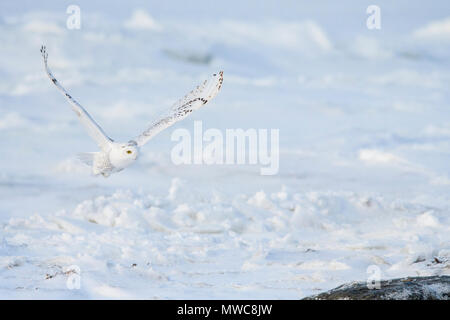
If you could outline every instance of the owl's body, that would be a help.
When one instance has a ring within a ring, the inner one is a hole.
[[[112,164],[109,158],[109,153],[102,151],[100,152],[93,153],[92,169],[92,173],[93,175],[97,175],[101,174],[106,177],[110,175],[111,173],[115,172],[116,169]]]
[[[113,173],[121,171],[135,162],[139,155],[139,150],[134,141],[130,141],[129,143],[120,143],[112,142],[109,148],[98,152],[85,153],[81,153],[77,156],[81,161],[91,167],[93,175],[102,175],[106,177]]]
[[[129,166],[137,160],[139,154],[140,148],[158,133],[186,117],[195,110],[199,109],[217,95],[222,85],[223,79],[223,71],[213,75],[209,80],[205,81],[172,106],[171,110],[167,115],[156,121],[146,130],[136,138],[126,143],[118,143],[109,138],[102,129],[79,103],[63,88],[52,74],[47,64],[48,55],[44,46],[42,46],[41,50],[47,75],[55,85],[68,100],[73,110],[88,133],[96,142],[100,148],[100,152],[83,153],[79,155],[80,160],[91,166],[93,175],[102,175],[106,177],[113,173],[118,172]]]

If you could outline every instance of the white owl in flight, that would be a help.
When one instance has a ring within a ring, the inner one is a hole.
[[[82,124],[87,130],[89,135],[93,138],[100,148],[100,152],[83,153],[79,155],[81,160],[92,167],[92,172],[95,176],[100,174],[107,178],[112,173],[121,171],[136,161],[140,152],[140,148],[152,138],[160,132],[186,117],[194,111],[202,107],[217,95],[223,83],[223,71],[213,75],[210,79],[205,81],[173,105],[168,115],[154,122],[150,127],[137,137],[125,143],[116,142],[107,136],[102,129],[82,106],[68,94],[52,74],[48,66],[47,61],[48,56],[45,46],[41,46],[41,51],[47,75],[53,83],[68,100],[73,110]]]

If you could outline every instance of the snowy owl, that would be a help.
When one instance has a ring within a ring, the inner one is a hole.
[[[66,98],[82,124],[86,129],[89,135],[93,138],[100,148],[100,152],[81,153],[79,156],[80,160],[91,166],[93,175],[102,175],[107,178],[111,173],[119,172],[133,163],[137,160],[141,147],[160,132],[188,116],[189,114],[203,106],[218,94],[223,82],[223,71],[213,75],[210,79],[205,81],[173,105],[168,115],[156,121],[146,130],[137,137],[127,142],[123,143],[116,142],[107,136],[103,130],[80,104],[69,95],[52,74],[47,64],[48,54],[44,45],[40,50],[42,55],[47,75],[53,83]]]

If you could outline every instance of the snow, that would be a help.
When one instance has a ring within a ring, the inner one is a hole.
[[[450,18],[441,20],[429,22],[431,23],[414,31],[413,35],[419,38],[423,38],[427,39],[428,38],[440,40],[448,40],[450,37]]]
[[[133,29],[152,30],[158,31],[162,28],[161,27],[145,10],[140,9],[136,10],[135,10],[131,18],[125,22],[124,27],[125,25],[125,28]]]
[[[347,1],[345,6],[332,2],[326,7],[310,3],[290,2],[283,8],[277,1],[212,3],[202,0],[195,4],[129,1],[119,6],[79,1],[82,21],[80,30],[66,29],[66,8],[55,7],[51,1],[28,3],[26,8],[5,0],[0,5],[0,75],[0,292],[0,299],[116,299],[298,299],[348,282],[368,280],[368,267],[377,266],[383,279],[411,276],[450,274],[450,172],[448,163],[450,146],[450,82],[447,1],[436,1],[425,10],[420,1],[380,1],[382,30],[366,29],[366,8],[357,1]],[[69,107],[45,75],[39,51],[41,43],[47,44],[50,66],[55,76],[116,141],[126,141],[143,131],[154,118],[210,74],[224,69],[224,85],[219,95],[207,106],[154,138],[142,149],[139,163],[107,179],[90,176],[89,169],[76,159],[76,153],[95,151],[97,146],[86,134]],[[169,139],[174,129],[183,128],[193,132],[195,120],[203,120],[203,129],[280,129],[280,167],[277,175],[260,176],[260,165],[173,165],[169,154],[176,143]]]

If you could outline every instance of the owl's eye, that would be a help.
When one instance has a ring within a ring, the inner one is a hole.
[[[133,152],[130,150],[125,151],[128,153],[126,154],[131,154]]]

